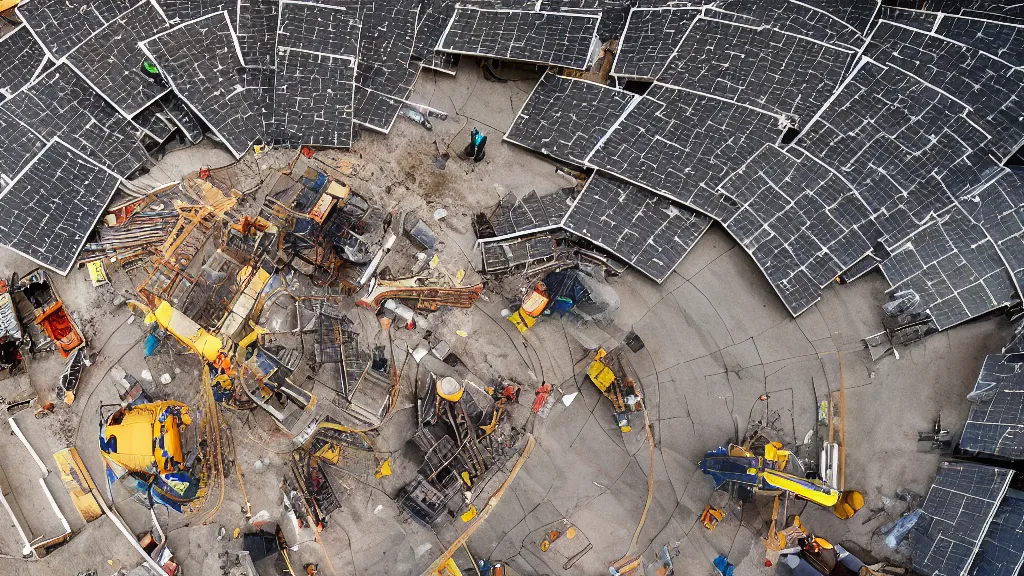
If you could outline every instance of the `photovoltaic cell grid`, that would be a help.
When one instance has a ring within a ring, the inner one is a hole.
[[[117,174],[126,177],[146,161],[148,156],[138,141],[138,127],[122,115],[77,75],[67,63],[62,63],[45,74],[34,83],[4,102],[0,106],[47,141],[57,137],[80,150],[89,157]]]
[[[237,73],[242,64],[227,13],[221,12],[176,27],[144,42],[143,47],[156,63],[177,93],[214,130],[236,158],[240,158],[254,141],[261,136],[262,128],[259,115],[251,107],[243,95],[242,82]]]
[[[610,178],[597,173],[589,180],[563,221],[564,228],[608,250],[660,284],[667,278],[711,224],[711,219],[637,186]]]
[[[120,179],[59,140],[54,140],[0,196],[0,212],[6,215],[0,225],[0,242],[36,262],[61,274],[66,274],[74,264],[81,248],[119,185]]]
[[[0,132],[3,136],[3,146],[0,146],[0,190],[10,183],[21,171],[43,148],[45,144],[43,140],[30,129],[16,120],[16,118],[4,109],[0,108]]]
[[[1003,169],[984,147],[990,138],[969,117],[970,111],[962,104],[900,70],[863,60],[859,67],[830,103],[803,132],[796,142],[799,147],[843,176],[870,209],[885,238],[886,245],[892,247],[929,221],[930,217],[951,205],[955,196],[961,195],[997,176]]]
[[[495,237],[481,240],[483,242],[492,242],[496,240],[509,238],[556,227],[560,224],[568,209],[565,197],[560,193],[553,193],[542,197],[535,191],[531,191],[519,199],[515,194],[510,193],[501,198],[498,205],[489,219],[495,233]]]
[[[705,18],[697,18],[682,40],[658,80],[663,83],[721,97],[788,117],[793,125],[804,124],[825,104],[841,82],[854,54],[850,51],[767,27],[753,27]]]
[[[506,140],[565,162],[580,166],[584,164],[588,155],[622,115],[636,96],[632,93],[584,80],[568,78],[547,72],[541,79],[523,106],[505,137]]]
[[[167,29],[168,25],[162,13],[152,0],[146,0],[107,24],[67,56],[67,60],[87,82],[126,116],[134,116],[170,89],[164,84],[159,84],[142,73],[140,69],[146,56],[138,43]]]
[[[248,67],[244,69],[242,81],[244,86],[243,96],[249,106],[258,116],[262,122],[264,141],[280,140],[280,134],[275,122],[275,86],[277,70],[271,68],[259,67]]]
[[[41,72],[43,66],[47,59],[46,52],[33,36],[27,26],[21,25],[0,38],[0,54],[5,54],[0,60],[0,102],[30,83],[34,76]]]
[[[555,242],[550,236],[543,235],[538,237],[482,243],[482,250],[484,270],[490,273],[506,271],[513,267],[527,264],[536,261],[555,257]]]
[[[986,357],[974,388],[967,398],[973,403],[960,440],[960,448],[970,453],[978,453],[1015,461],[1024,459],[1024,354],[992,354]]]
[[[182,100],[176,94],[172,93],[162,97],[161,102],[172,121],[182,130],[188,140],[194,144],[202,140],[203,136],[202,127],[200,121]]]
[[[997,58],[1015,67],[1024,66],[1024,26],[990,21],[982,19],[943,15],[934,30],[935,33],[955,41],[960,42]]]
[[[133,117],[133,121],[143,129],[150,137],[159,142],[164,142],[171,136],[175,129],[175,127],[169,118],[165,122],[164,117],[168,116],[162,103],[157,101],[145,108]]]
[[[921,516],[914,527],[911,542],[912,564],[916,572],[938,576],[960,576],[966,573],[976,555],[997,508],[1007,491],[1013,472],[1010,470],[963,462],[943,462],[923,504]]]
[[[35,0],[17,5],[16,12],[22,21],[26,23],[40,42],[56,60],[64,57],[107,23],[128,11],[136,4],[138,0]]]
[[[735,201],[716,190],[723,180],[742,166],[744,162],[767,144],[776,142],[783,133],[780,118],[750,107],[686,90],[655,84],[619,122],[587,160],[587,164],[670,198],[721,221],[727,220],[737,209]]]
[[[740,208],[732,218],[724,222],[725,227],[752,256],[791,313],[796,316],[820,299],[822,288],[869,252],[881,234],[872,220],[870,212],[851,187],[836,173],[795,147],[784,150],[768,145],[722,185],[721,190],[740,203]]]
[[[281,13],[277,28],[276,42],[280,49],[294,49],[335,56],[346,56],[354,60],[359,55],[360,27],[357,10],[309,2],[297,2],[286,0],[281,3]]]
[[[892,255],[881,263],[882,272],[895,290],[913,289],[921,298],[920,306],[927,310],[940,330],[948,328],[987,312],[1020,302],[1012,279],[993,243],[978,226],[957,206],[953,206],[933,222],[914,234],[902,245],[893,250]]]
[[[157,0],[169,20],[173,23],[183,23],[215,14],[223,11],[227,12],[233,24],[236,19],[238,0]]]
[[[999,158],[1007,158],[1019,148],[1024,140],[1024,125],[1019,120],[1024,114],[1024,72],[982,51],[936,35],[892,23],[880,22],[864,54],[878,62],[908,72],[970,107],[975,115],[972,119],[992,138],[984,144]]]
[[[759,0],[726,0],[708,9],[706,13],[709,17],[753,26],[768,25],[775,29],[842,47],[858,49],[865,43],[866,26],[870,23],[870,15],[864,20],[864,12],[872,13],[877,5],[877,0],[857,0],[850,2],[839,0],[812,3],[789,0],[766,2]],[[840,17],[810,4],[830,5],[839,12],[857,23],[855,27]],[[845,10],[842,6],[849,4],[850,11]]]
[[[933,30],[939,18],[940,14],[935,12],[913,9],[888,6],[881,6],[879,13],[879,21],[883,20],[893,22],[924,31],[929,32]]]
[[[372,129],[386,133],[390,130],[404,99],[408,98],[416,79],[420,67],[411,65],[411,57],[415,39],[418,11],[410,9],[399,0],[377,0],[373,2],[362,2],[360,9],[361,26],[359,60],[357,65],[355,109],[354,113],[356,122]]]
[[[412,55],[421,61],[422,66],[450,74],[454,74],[458,56],[456,55],[437,51],[436,47],[454,13],[458,0],[424,0],[421,4]]]
[[[959,204],[970,217],[981,226],[995,245],[1011,275],[1019,292],[1024,294],[1024,228],[1024,172],[1018,169],[1010,169],[986,186],[977,188],[966,195],[958,198]]]
[[[249,67],[274,67],[276,59],[277,28],[279,17],[279,0],[239,0],[236,33],[244,64]]]
[[[1019,573],[1024,557],[1024,493],[1010,489],[999,504],[983,539],[970,571],[971,576],[1014,576]]]
[[[506,10],[490,10],[464,6],[459,6],[438,45],[440,51],[556,65],[577,69],[585,69],[590,61],[591,47],[596,36],[600,15]]]
[[[691,7],[683,8],[663,7],[665,8],[639,8],[631,10],[620,41],[611,73],[615,76],[653,80],[659,76],[693,21],[702,11]]]

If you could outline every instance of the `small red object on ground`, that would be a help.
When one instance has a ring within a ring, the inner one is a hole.
[[[533,404],[532,411],[537,414],[542,407],[543,407],[552,389],[551,385],[544,382],[537,390],[535,400]]]

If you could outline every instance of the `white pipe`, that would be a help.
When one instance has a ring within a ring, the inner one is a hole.
[[[115,510],[108,506],[102,497],[98,497],[97,500],[104,512],[121,532],[129,541],[139,554],[143,557],[145,565],[152,570],[155,576],[166,576],[166,573],[158,563],[150,557],[137,541],[134,535],[128,528]]]
[[[66,534],[72,532],[69,524],[65,517],[60,510],[51,492],[46,485],[44,479],[40,478],[39,482],[54,512],[62,523]]]
[[[25,532],[14,513],[6,498],[3,496],[2,489],[0,489],[0,502],[12,520],[18,533],[25,545],[22,551],[23,556],[35,555],[34,550]]]
[[[29,443],[18,426],[14,418],[13,417],[8,420],[15,434],[25,446],[27,448],[42,472],[43,478],[47,477],[49,472],[47,468],[31,445]]]

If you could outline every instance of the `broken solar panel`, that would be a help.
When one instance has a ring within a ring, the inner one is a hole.
[[[417,77],[419,66],[411,66],[411,57],[415,40],[418,11],[409,9],[399,1],[390,1],[361,2],[359,9],[361,28],[357,69],[354,117],[357,123],[384,133],[389,132],[403,101],[408,98]]]
[[[259,118],[244,97],[240,79],[237,72],[242,65],[231,25],[225,11],[201,19],[183,24],[142,43],[144,49],[156,63],[175,91],[210,127],[236,158],[240,158],[252,143],[261,136],[262,128]]]
[[[802,132],[796,143],[801,149],[843,176],[870,209],[889,246],[894,245],[928,222],[931,216],[952,205],[952,199],[997,176],[1003,170],[984,148],[990,137],[968,118],[969,110],[962,104],[903,71],[862,59],[857,69],[830,102]]]
[[[510,193],[501,198],[498,205],[488,220],[494,231],[494,237],[481,239],[482,242],[490,242],[554,228],[558,226],[568,209],[567,198],[562,192],[551,193],[542,197],[535,191],[531,191],[519,199],[515,194]]]
[[[45,142],[29,128],[21,123],[12,115],[0,107],[0,133],[3,139],[3,146],[0,146],[0,190],[13,180],[30,161],[43,149]]]
[[[997,508],[983,539],[970,571],[971,576],[1015,576],[1019,574],[1024,558],[1024,493],[1013,489],[1009,489]]]
[[[525,266],[531,263],[550,259],[554,257],[556,252],[554,239],[549,235],[539,235],[539,236],[481,243],[484,269],[486,273],[494,273],[507,271],[519,266]]]
[[[937,34],[977,49],[1016,67],[1024,66],[1024,26],[972,18],[943,15],[933,30]]]
[[[816,40],[840,47],[858,49],[864,45],[867,28],[859,29],[851,25],[827,11],[810,6],[809,3],[796,0],[778,0],[771,2],[760,0],[727,0],[706,9],[706,16],[713,18],[753,26],[767,25],[777,30]],[[848,5],[858,14],[869,5],[872,12],[877,4],[876,0],[855,0]],[[836,7],[846,4],[846,0],[828,0],[817,4],[831,4]],[[862,16],[855,16],[859,25],[866,25],[871,21],[862,22]]]
[[[725,220],[736,211],[736,202],[716,190],[720,183],[766,144],[776,142],[783,133],[780,118],[747,106],[678,88],[655,84],[619,122],[592,153],[587,164],[668,197],[719,220]]]
[[[181,99],[175,94],[171,93],[162,97],[161,102],[170,119],[180,128],[190,142],[194,144],[202,140],[203,135],[202,128],[200,121]]]
[[[347,147],[351,145],[356,67],[356,58],[359,48],[360,24],[352,19],[356,12],[345,8],[289,1],[282,2],[278,34],[278,59],[273,88],[274,140],[290,145],[312,145],[332,147]]]
[[[616,76],[654,80],[659,76],[693,21],[701,13],[700,9],[689,7],[685,8],[664,7],[660,8],[637,8],[630,11],[626,26],[620,41],[611,73]]]
[[[16,12],[21,19],[28,26],[39,41],[54,59],[58,60],[64,57],[106,24],[131,9],[139,0],[33,0],[18,5]]]
[[[884,20],[901,24],[924,31],[932,31],[941,14],[934,12],[914,9],[885,6],[881,6],[879,13],[879,20]]]
[[[960,576],[966,573],[976,555],[997,507],[1007,492],[1013,472],[1010,470],[963,462],[943,462],[923,504],[921,516],[913,528],[911,543],[912,564],[915,572],[937,576]]]
[[[157,0],[170,22],[179,24],[206,17],[222,11],[226,11],[233,25],[236,19],[238,0]]]
[[[246,67],[242,75],[242,80],[244,88],[244,96],[251,109],[258,114],[262,122],[263,132],[263,138],[265,142],[270,142],[279,137],[275,123],[274,96],[275,83],[277,71],[271,68],[257,67]]]
[[[974,389],[966,398],[973,403],[960,440],[960,448],[970,454],[980,454],[1014,461],[1024,459],[1024,354],[996,354],[986,356]]]
[[[505,137],[506,140],[567,163],[582,166],[589,154],[627,109],[636,96],[631,93],[586,80],[569,78],[546,72],[524,104]]]
[[[142,73],[141,68],[146,56],[138,44],[169,27],[163,15],[153,0],[145,0],[121,16],[108,23],[67,56],[67,60],[87,82],[110,102],[125,116],[134,116],[169,90],[166,83],[155,81]]]
[[[174,125],[161,102],[158,101],[145,108],[133,117],[133,121],[142,128],[142,130],[154,140],[158,142],[164,142],[171,136],[175,129]]]
[[[1024,172],[1014,167],[989,184],[958,198],[959,204],[970,217],[981,226],[993,242],[1010,272],[1019,292],[1024,294],[1024,218]]]
[[[58,137],[117,174],[126,177],[146,161],[148,156],[138,141],[138,127],[122,115],[73,71],[67,63],[62,63],[46,73],[34,83],[0,105],[46,141]]]
[[[887,22],[880,22],[864,54],[877,62],[903,70],[967,105],[974,113],[972,118],[991,138],[984,145],[1001,159],[1009,158],[1024,141],[1024,126],[1019,119],[1024,116],[1024,72],[982,51],[934,34]]]
[[[279,0],[239,0],[238,7],[236,34],[244,64],[249,67],[273,67],[276,59],[276,41],[278,20]]]
[[[711,219],[637,186],[613,179],[599,173],[590,178],[562,223],[564,228],[602,247],[659,283],[666,279],[709,227]]]
[[[892,249],[891,257],[881,262],[881,268],[893,291],[912,290],[920,297],[919,309],[927,311],[940,331],[991,311],[1018,303],[1019,299],[1012,279],[997,250],[982,228],[973,222],[958,206],[954,205],[928,225],[915,233],[903,244]]]
[[[590,55],[600,17],[596,15],[508,10],[490,10],[464,6],[459,6],[438,45],[439,50],[448,52],[562,66],[577,69],[586,69],[590,62]]]
[[[436,47],[448,23],[454,14],[457,0],[424,0],[420,7],[419,17],[412,51],[412,55],[421,61],[422,65],[449,74],[454,74],[457,55],[437,51]]]
[[[0,54],[4,55],[0,60],[0,102],[30,83],[32,79],[43,71],[43,67],[48,59],[43,48],[36,40],[26,26],[22,25],[11,31],[0,39]]]
[[[719,188],[738,202],[741,206],[732,218],[723,222],[726,228],[755,260],[792,315],[797,316],[820,299],[822,288],[868,253],[882,234],[871,218],[871,212],[841,176],[795,147],[784,150],[772,145],[764,148]]]
[[[850,51],[767,27],[758,28],[705,18],[697,18],[681,42],[659,78],[659,82],[690,89],[756,107],[777,114],[784,114],[794,126],[804,124],[813,116],[837,89],[854,54]]]
[[[88,159],[72,147],[58,140],[54,140],[33,161],[28,167],[0,196],[0,212],[6,215],[0,226],[0,242],[32,260],[61,274],[66,274],[74,264],[78,254],[120,183],[120,179],[114,174]]]

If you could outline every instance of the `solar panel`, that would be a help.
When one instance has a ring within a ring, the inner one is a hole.
[[[97,91],[125,116],[134,116],[170,90],[163,81],[157,82],[143,74],[140,69],[147,56],[137,44],[168,28],[168,24],[154,0],[145,0],[124,14],[109,22],[67,56],[68,63]]]
[[[438,45],[438,50],[454,53],[564,66],[577,69],[586,69],[590,62],[591,49],[595,39],[600,16],[589,14],[578,14],[551,12],[536,12],[516,10],[493,10],[459,5]]]
[[[799,147],[843,176],[870,208],[889,246],[896,244],[929,221],[932,216],[952,205],[952,199],[997,176],[1003,169],[985,148],[990,137],[968,118],[970,110],[962,104],[901,70],[862,59],[857,69],[831,101],[804,130],[796,142]]]
[[[780,118],[762,111],[715,97],[656,83],[618,123],[588,158],[587,164],[651,190],[719,220],[728,219],[737,209],[735,201],[718,191],[719,184],[766,144],[776,142],[783,133]]]
[[[630,11],[619,45],[611,73],[615,76],[653,80],[659,76],[695,18],[701,14],[700,9],[691,7],[682,8],[668,7],[657,8],[636,8]]]
[[[279,0],[239,0],[236,31],[237,39],[244,64],[249,67],[274,67],[276,59],[277,27],[279,19]]]
[[[792,315],[797,316],[820,299],[821,289],[868,253],[881,234],[871,218],[872,213],[842,176],[796,147],[785,150],[772,145],[765,147],[719,188],[740,203],[740,208],[732,218],[723,222],[726,228],[752,256]]]
[[[924,31],[932,31],[940,16],[938,12],[888,6],[881,6],[879,13],[879,20],[884,20],[897,23]]]
[[[117,176],[87,158],[72,147],[58,140],[53,140],[11,184],[0,194],[0,212],[6,215],[0,225],[0,242],[30,259],[65,276],[74,264],[78,254],[120,182]]]
[[[30,128],[46,141],[58,137],[117,174],[123,176],[129,175],[147,160],[148,156],[138,141],[138,127],[120,113],[77,75],[67,63],[61,63],[0,106]]]
[[[0,147],[0,190],[10,183],[21,171],[43,148],[45,144],[43,140],[30,129],[18,121],[15,117],[0,107],[0,132],[3,136],[4,145]]]
[[[248,67],[244,69],[243,78],[244,91],[243,96],[251,109],[262,119],[263,131],[263,140],[268,141],[280,141],[281,137],[279,130],[275,123],[275,84],[277,71],[273,68],[259,67]]]
[[[542,77],[524,104],[504,138],[508,141],[549,156],[566,163],[582,166],[590,152],[626,111],[633,100],[638,97],[631,93],[586,80],[563,77],[549,72]]]
[[[920,295],[920,306],[929,313],[940,331],[991,311],[1018,303],[1019,299],[1012,279],[992,241],[987,237],[981,227],[975,223],[955,204],[928,225],[910,236],[906,242],[894,248],[890,257],[881,263],[882,272],[895,291],[910,289]]]
[[[959,203],[972,219],[979,224],[994,243],[1006,266],[1009,270],[1019,292],[1024,294],[1024,228],[1024,171],[1014,168],[1007,171],[989,184],[958,198]]]
[[[421,61],[423,67],[434,69],[449,74],[454,74],[457,55],[439,52],[435,49],[455,11],[457,0],[425,0],[420,7],[419,20],[417,25],[414,45],[412,51],[412,55]]]
[[[172,134],[176,128],[170,118],[161,102],[157,101],[145,108],[131,119],[148,135],[154,140],[161,143],[167,140]]]
[[[955,41],[960,42],[1001,60],[1012,66],[1017,67],[1024,65],[1024,26],[1013,24],[990,21],[985,19],[961,17],[950,15],[943,15],[934,28],[935,33]]]
[[[1010,470],[963,462],[943,462],[922,506],[922,515],[914,526],[911,541],[912,565],[916,572],[938,576],[964,576],[976,555],[998,505],[1007,491],[1013,472]]]
[[[554,240],[548,235],[539,235],[541,236],[481,243],[481,249],[483,258],[484,270],[488,273],[504,272],[514,267],[527,265],[533,262],[553,258],[556,253]]]
[[[1024,354],[996,354],[986,356],[973,391],[967,395],[972,404],[960,441],[960,448],[968,453],[986,455],[1015,461],[1024,459]]]
[[[1017,490],[1010,489],[997,507],[996,512],[982,541],[981,546],[970,570],[971,576],[1017,576],[1024,561],[1024,493]]]
[[[262,135],[262,123],[243,95],[242,82],[237,72],[242,66],[241,57],[227,12],[221,12],[182,24],[142,43],[144,50],[157,64],[175,91],[210,127],[236,158],[240,158],[252,143]]]
[[[489,220],[496,236],[479,240],[483,243],[506,239],[555,228],[560,224],[568,208],[567,197],[558,191],[541,197],[536,191],[531,191],[520,198],[511,192],[501,198]]]
[[[273,88],[274,140],[293,146],[308,145],[331,147],[347,147],[351,145],[356,65],[360,39],[360,24],[352,18],[357,15],[355,10],[311,3],[286,1],[281,3],[280,21],[278,27],[278,55]]]
[[[418,12],[407,7],[399,0],[379,1],[362,3],[360,10],[362,29],[356,80],[357,84],[354,116],[357,123],[380,132],[388,133],[403,102],[410,94],[417,77],[419,66],[410,66],[412,52],[415,40]]]
[[[55,60],[61,59],[106,24],[132,8],[139,0],[35,0],[19,4],[16,9],[16,14],[28,26],[39,42]]]
[[[855,52],[763,26],[753,27],[700,17],[696,19],[680,43],[658,80],[663,83],[686,88],[762,109],[772,113],[786,115],[794,125],[806,123],[827,101],[842,81]]]
[[[847,48],[859,49],[864,43],[870,16],[864,21],[863,12],[870,10],[872,15],[878,0],[828,0],[816,2],[820,7],[811,6],[812,2],[805,2],[797,0],[778,0],[770,3],[759,0],[727,0],[711,7],[706,11],[707,17],[755,26],[766,25],[778,30]],[[855,21],[856,27],[829,11],[833,10]]]
[[[597,173],[589,179],[563,221],[564,228],[606,249],[660,284],[667,278],[711,224],[711,219],[642,188]]]
[[[236,21],[238,0],[157,0],[169,20],[173,23],[183,23],[202,18],[221,12],[226,12],[233,25]]]
[[[21,25],[0,38],[0,53],[5,54],[0,60],[0,102],[30,83],[35,76],[42,73],[44,64],[48,61],[45,51],[32,34],[27,26]]]
[[[880,22],[864,54],[880,63],[900,69],[911,74],[968,106],[974,113],[972,119],[991,137],[985,145],[1000,158],[1009,158],[1024,142],[1024,125],[1019,120],[1024,114],[1024,72],[979,50],[937,35],[892,23]],[[939,61],[943,65],[932,65]]]
[[[203,136],[202,127],[200,121],[182,100],[175,94],[171,93],[162,98],[161,102],[172,121],[182,130],[188,140],[194,144],[202,140]]]

